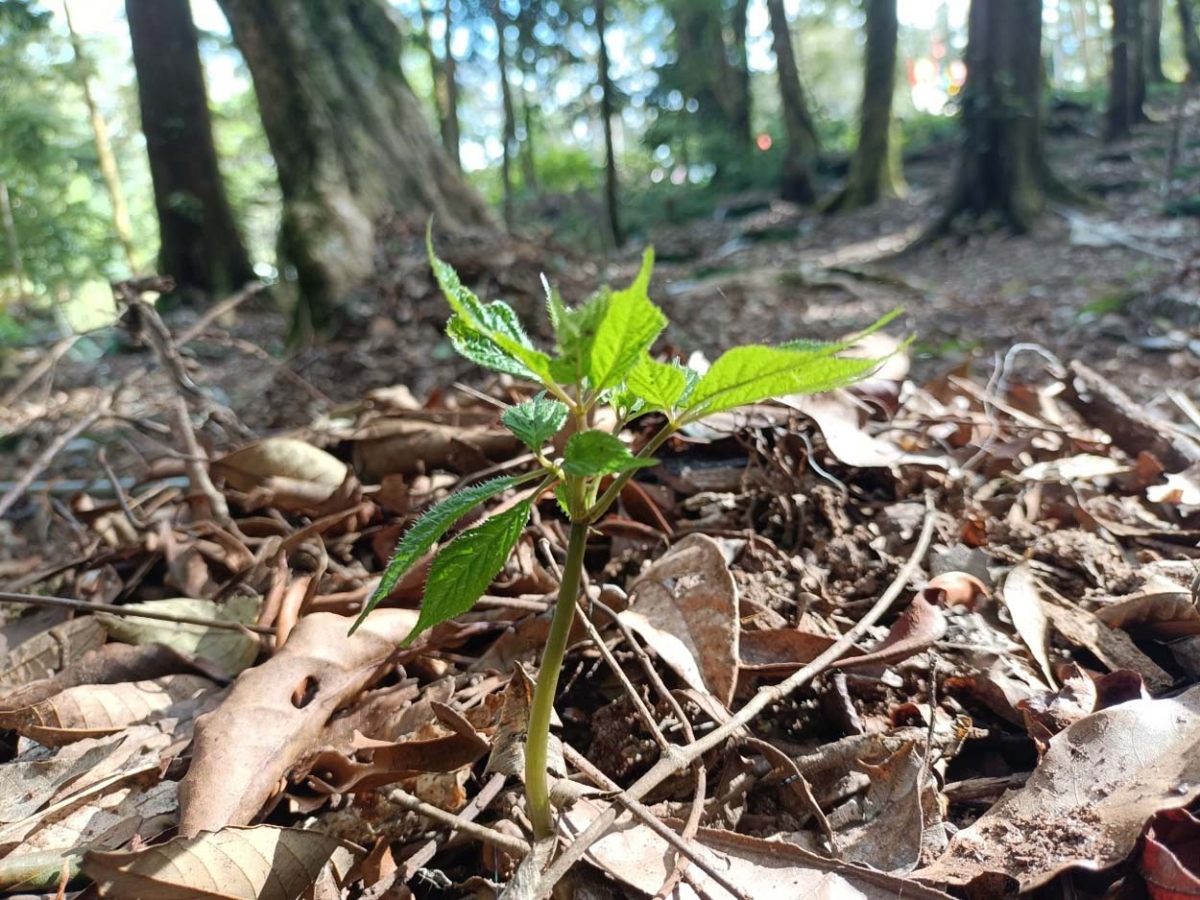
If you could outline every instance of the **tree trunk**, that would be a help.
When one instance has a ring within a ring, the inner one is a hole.
[[[749,0],[735,0],[731,15],[733,41],[732,52],[737,79],[737,89],[739,114],[738,125],[744,144],[749,145],[753,138],[752,130],[752,103],[751,78],[746,41],[747,41]]]
[[[792,42],[790,27],[782,0],[767,0],[786,135],[786,143],[780,194],[786,200],[805,204],[811,203],[817,198],[812,179],[811,162],[819,148],[813,121],[804,95]]]
[[[1109,72],[1109,92],[1106,116],[1105,141],[1115,141],[1129,137],[1134,119],[1132,105],[1134,96],[1133,83],[1135,54],[1131,52],[1134,39],[1132,5],[1137,0],[1110,0],[1112,16],[1110,61]]]
[[[400,68],[401,36],[384,0],[218,0],[230,22],[233,36],[251,71],[266,132],[276,163],[283,197],[282,250],[296,269],[302,298],[298,327],[328,328],[334,322],[349,290],[373,270],[376,221],[393,213],[420,231],[433,214],[440,229],[456,230],[475,225],[492,225],[485,203],[464,182],[427,127],[420,106]]]
[[[895,84],[898,29],[897,0],[867,0],[864,88],[860,117],[860,130],[845,189],[834,206],[841,210],[850,210],[874,204],[884,197],[901,196],[908,192],[900,170],[898,142],[892,120],[892,109]]]
[[[512,164],[519,151],[516,136],[516,125],[514,105],[508,71],[508,58],[505,34],[507,21],[499,5],[499,0],[492,0],[492,14],[497,32],[498,66],[503,108],[503,143],[502,166],[503,196],[503,214],[506,227],[511,231],[514,225]]]
[[[136,267],[130,219],[121,184],[119,169],[113,152],[106,122],[95,100],[91,87],[92,68],[82,41],[74,27],[71,15],[69,2],[64,2],[64,11],[76,64],[77,73],[82,89],[92,130],[99,168],[110,199],[114,228],[131,273],[136,272]]]
[[[1146,96],[1147,73],[1145,61],[1146,41],[1145,4],[1148,0],[1128,0],[1130,12],[1130,26],[1131,38],[1129,46],[1130,59],[1129,60],[1131,97],[1130,101],[1132,121],[1135,124],[1149,121],[1144,112]]]
[[[961,216],[976,218],[994,215],[1018,234],[1029,229],[1044,205],[1046,191],[1060,189],[1044,158],[1040,103],[1041,83],[1041,0],[972,0],[968,19],[967,76],[963,97],[961,118],[962,140],[956,163],[955,178],[945,211],[925,237],[943,233]]]
[[[18,297],[19,301],[23,303],[27,300],[26,283],[22,254],[11,205],[7,183],[0,179],[0,223],[2,223],[10,258],[10,268],[16,280]]]
[[[724,6],[721,0],[671,0],[666,5],[675,24],[674,35],[682,92],[697,102],[699,114],[714,133],[722,134],[730,139],[734,149],[749,153],[753,145],[750,124],[750,112],[742,78],[737,68],[730,62],[731,50],[725,40]]]
[[[216,154],[196,30],[187,0],[126,0],[126,9],[137,76],[142,128],[145,136],[159,224],[159,271],[172,276],[182,295],[216,296],[226,294],[255,277],[225,192]]]
[[[1150,83],[1163,83],[1167,81],[1162,65],[1161,38],[1163,23],[1163,0],[1144,0],[1145,44],[1143,55],[1146,78]]]
[[[601,90],[600,110],[603,127],[605,150],[605,203],[609,229],[613,247],[619,247],[623,239],[619,218],[618,199],[618,179],[616,167],[612,123],[614,105],[612,100],[613,88],[611,83],[609,58],[606,40],[607,16],[607,0],[598,0],[595,4],[595,16],[598,39],[598,67]]]
[[[1190,84],[1200,84],[1200,34],[1197,29],[1195,0],[1176,0],[1176,6],[1180,22],[1187,65],[1186,81]]]
[[[458,110],[457,62],[454,55],[452,44],[453,33],[452,0],[445,0],[444,7],[445,28],[443,45],[444,57],[443,70],[445,90],[445,120],[441,130],[444,147],[456,169],[461,172],[461,131]]]

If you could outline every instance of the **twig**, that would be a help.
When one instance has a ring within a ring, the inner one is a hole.
[[[266,289],[267,285],[259,281],[250,281],[234,294],[206,310],[204,314],[194,323],[179,334],[175,341],[177,346],[183,346],[195,339],[214,321],[232,310],[245,301]]]
[[[53,461],[60,452],[81,433],[107,414],[111,407],[112,400],[110,396],[98,407],[88,412],[54,440],[25,471],[6,494],[0,498],[0,519],[4,516],[37,478]]]
[[[186,453],[185,466],[192,489],[202,493],[208,502],[212,516],[222,526],[232,526],[232,520],[224,496],[219,493],[210,479],[207,468],[204,463],[206,456],[199,446],[191,421],[189,409],[183,395],[178,395],[172,412]]]
[[[74,345],[82,336],[75,334],[59,340],[52,348],[38,359],[0,399],[0,408],[5,409],[11,408],[18,398],[57,363]]]
[[[399,788],[391,788],[388,793],[388,798],[405,809],[419,814],[438,823],[504,850],[515,857],[522,857],[530,853],[530,845],[521,838],[503,833],[475,823],[458,815],[443,810],[423,801]]]
[[[616,799],[622,804],[639,800],[664,781],[681,770],[747,725],[772,704],[779,702],[826,670],[830,664],[851,648],[886,612],[912,579],[931,544],[936,518],[932,495],[927,493],[925,522],[913,553],[875,605],[848,631],[825,651],[778,685],[761,688],[749,702],[725,723],[686,748],[673,747],[645,774]],[[543,874],[535,896],[546,896],[593,844],[607,834],[621,812],[614,806],[593,821]]]
[[[146,524],[139,519],[132,509],[116,475],[108,461],[103,447],[98,447],[96,455],[97,460],[103,469],[111,484],[117,501],[126,518],[134,528],[140,530],[145,528]]]
[[[37,606],[72,609],[87,612],[103,612],[119,616],[136,617],[182,624],[198,625],[215,629],[271,635],[275,633],[274,628],[172,613],[135,609],[108,603],[26,594],[8,591],[0,591],[0,602],[20,603]]]

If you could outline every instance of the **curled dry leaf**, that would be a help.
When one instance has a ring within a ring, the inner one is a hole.
[[[1134,700],[1087,716],[1051,739],[1043,758],[1024,787],[1009,793],[970,827],[956,833],[945,856],[915,875],[928,882],[964,885],[990,873],[1001,873],[1018,881],[1022,891],[1032,890],[1072,867],[1099,871],[1123,861],[1133,850],[1147,821],[1161,810],[1185,808],[1200,794],[1200,686],[1172,699]]]
[[[633,585],[630,591],[631,608],[619,613],[620,618],[648,642],[663,661],[693,688],[708,691],[726,705],[732,702],[739,662],[738,653],[740,627],[736,586],[719,543],[706,535],[693,534],[684,538],[646,571]]]
[[[339,881],[348,873],[360,849],[318,832],[265,826],[252,828],[232,827],[190,838],[178,838],[160,845],[133,852],[87,853],[83,865],[83,872],[99,884],[104,896],[137,898],[148,900],[295,900],[314,884],[328,865],[333,868]]]
[[[67,750],[48,759],[19,760],[0,765],[0,797],[6,798],[4,805],[0,810],[0,825],[19,821],[42,807],[63,787],[91,769],[116,748],[114,743],[88,742],[82,753],[72,753]]]
[[[1077,664],[1071,663],[1060,672],[1061,688],[1055,693],[1036,694],[1016,704],[1024,718],[1026,729],[1040,752],[1044,752],[1051,737],[1090,714],[1098,707],[1098,692],[1096,684]]]
[[[1045,607],[1055,629],[1066,640],[1074,645],[1086,648],[1112,671],[1130,670],[1141,676],[1148,690],[1155,693],[1169,689],[1173,683],[1172,676],[1140,650],[1126,632],[1108,626],[1095,615],[1060,598]]]
[[[484,421],[471,425],[469,416],[457,416],[466,423],[439,423],[408,417],[388,417],[377,419],[347,436],[352,440],[355,466],[363,478],[375,480],[389,474],[406,474],[435,469],[462,471],[511,458],[522,451],[523,445],[508,431],[500,426],[496,417],[489,414]]]
[[[416,625],[416,611],[387,609],[373,612],[353,636],[347,635],[352,619],[325,612],[303,617],[280,652],[258,667],[242,672],[222,706],[197,720],[192,764],[180,787],[180,833],[189,836],[251,821],[290,768],[314,745],[333,713],[374,681],[389,664],[398,644]]]
[[[918,594],[893,625],[883,640],[869,652],[859,656],[842,658],[833,663],[832,667],[845,669],[858,668],[885,667],[904,660],[927,649],[944,636],[947,629],[946,617],[940,608],[930,603]]]
[[[829,450],[841,463],[858,468],[888,467],[904,465],[925,466],[949,469],[953,466],[953,460],[948,455],[928,453],[910,453],[890,441],[868,434],[860,425],[861,404],[844,391],[791,396],[780,398],[782,402],[812,419],[818,426]]]
[[[1150,900],[1183,900],[1200,897],[1200,821],[1183,810],[1170,810],[1156,815],[1147,830],[1138,868],[1146,883]]]
[[[1095,614],[1105,624],[1141,635],[1166,640],[1200,634],[1200,611],[1197,607],[1191,591],[1162,576],[1152,576],[1140,591],[1132,595],[1116,599],[1097,610]]]
[[[102,626],[91,616],[84,616],[57,625],[24,641],[0,663],[0,689],[12,689],[46,677],[74,662],[88,652],[96,649],[104,643],[106,636]]]
[[[798,898],[836,898],[840,900],[893,900],[900,896],[912,900],[950,900],[946,894],[888,874],[845,862],[824,858],[785,841],[766,840],[724,831],[700,829],[693,843],[712,860],[716,868],[753,900],[794,900]],[[638,824],[614,831],[591,847],[587,858],[622,883],[651,896],[663,885],[673,866],[675,855],[667,843],[645,825]],[[716,900],[733,900],[732,895],[693,865],[689,870],[689,878],[678,886],[671,896],[683,900],[699,900],[702,896]],[[584,799],[562,815],[562,829],[576,835],[604,810],[603,802]]]
[[[331,494],[344,481],[348,472],[347,466],[332,455],[303,441],[292,438],[269,438],[240,449],[213,462],[213,474],[224,478],[227,484],[245,494],[259,487],[270,478],[277,477],[326,486]]]
[[[80,685],[66,689],[34,705],[0,715],[0,724],[44,745],[56,747],[79,740],[113,734],[130,725],[147,722],[172,710],[177,704],[197,702],[216,688],[215,682],[193,675],[172,675],[157,679],[108,685]]]
[[[936,576],[928,582],[924,590],[926,598],[932,602],[939,602],[948,607],[963,606],[969,609],[974,609],[980,599],[988,597],[989,592],[985,584],[977,577],[969,573],[960,571],[950,571]]]
[[[1025,561],[1013,568],[1005,579],[1000,591],[1000,595],[1018,634],[1040,667],[1043,675],[1052,687],[1056,683],[1049,655],[1049,620],[1044,605],[1039,583],[1031,566]]]
[[[739,638],[740,665],[743,671],[759,675],[772,676],[787,675],[813,660],[835,642],[835,638],[789,628],[783,628],[764,631],[744,631]]]
[[[161,644],[183,653],[207,660],[231,675],[239,673],[252,664],[259,651],[259,640],[253,633],[145,618],[97,613],[97,617],[109,635],[131,644]],[[262,602],[256,597],[233,596],[223,605],[208,600],[177,598],[129,604],[126,609],[186,616],[247,625],[255,622]]]

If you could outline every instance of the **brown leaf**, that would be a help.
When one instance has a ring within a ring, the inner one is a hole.
[[[355,467],[364,479],[376,480],[387,474],[409,474],[423,470],[444,469],[463,471],[477,466],[462,464],[494,462],[511,458],[521,452],[523,446],[510,432],[500,427],[493,414],[486,423],[464,424],[423,421],[410,417],[388,417],[378,419],[349,435],[354,444]]]
[[[1191,900],[1200,896],[1200,821],[1183,810],[1172,810],[1157,814],[1148,827],[1138,869],[1146,882],[1150,900]]]
[[[233,824],[249,823],[288,771],[314,745],[332,714],[374,681],[389,664],[399,642],[412,630],[418,614],[413,610],[377,610],[352,637],[347,634],[353,619],[328,613],[318,613],[303,617],[282,649],[270,660],[241,674],[222,706],[197,720],[192,764],[180,787],[180,833],[187,837]]]
[[[927,649],[944,636],[947,629],[946,617],[942,610],[918,594],[893,625],[883,640],[867,654],[854,657],[844,657],[834,662],[831,667],[850,669],[855,668],[883,667],[897,663]]]
[[[74,741],[116,733],[128,726],[147,722],[165,713],[178,703],[198,700],[217,688],[213,681],[196,676],[180,674],[156,679],[107,685],[80,685],[68,688],[41,702],[0,716],[0,722],[24,736],[48,746],[60,746]]]
[[[1046,604],[1046,609],[1055,629],[1070,643],[1087,649],[1113,671],[1128,669],[1141,675],[1148,689],[1154,694],[1170,688],[1173,683],[1172,677],[1139,649],[1125,632],[1111,628],[1093,614],[1070,603],[1063,598],[1056,598],[1055,602]]]
[[[738,615],[737,588],[720,545],[707,535],[692,534],[680,541],[645,572],[630,588],[630,608],[618,614],[625,622],[647,641],[661,659],[694,688],[708,691],[727,705],[732,702],[736,682],[740,625]]]
[[[7,656],[0,669],[0,688],[11,689],[42,679],[64,668],[90,651],[98,648],[105,642],[106,634],[94,617],[84,616],[55,626],[23,642]]]
[[[245,494],[259,487],[273,476],[327,487],[330,493],[343,483],[348,472],[346,465],[328,453],[300,440],[292,438],[269,438],[240,449],[213,462],[212,466],[213,474],[224,478],[227,484]]]
[[[781,402],[801,412],[816,422],[830,452],[842,463],[857,468],[909,465],[926,466],[948,469],[953,465],[952,459],[944,454],[923,453],[919,454],[909,453],[890,441],[867,434],[860,425],[860,417],[865,418],[862,404],[845,391],[783,397]]]
[[[342,878],[348,872],[359,849],[318,832],[263,826],[252,828],[232,827],[190,838],[177,838],[164,844],[133,852],[88,853],[83,864],[83,872],[99,884],[106,896],[161,900],[294,900],[315,883],[325,866],[332,865]]]
[[[785,841],[756,838],[725,831],[700,829],[694,842],[704,850],[716,868],[753,900],[795,900],[799,898],[827,898],[839,900],[893,900],[900,896],[912,900],[948,900],[947,895],[901,878],[846,862],[827,859]],[[647,826],[636,824],[614,831],[591,847],[587,858],[624,884],[650,896],[661,887],[673,866],[674,852]],[[688,880],[680,884],[671,896],[683,900],[698,900],[702,896],[720,900],[731,900],[731,895],[695,866],[690,867]],[[575,835],[600,814],[604,806],[596,801],[582,800],[562,815],[562,830]]]
[[[1098,691],[1095,683],[1076,663],[1070,663],[1060,674],[1061,688],[1055,693],[1036,694],[1016,704],[1024,718],[1026,729],[1040,752],[1044,752],[1051,737],[1090,714],[1098,707]]]
[[[1200,690],[1198,686],[1175,698],[1133,701],[1087,716],[1050,740],[1049,748],[1024,788],[1009,793],[972,825],[956,834],[943,858],[914,874],[925,881],[963,885],[989,873],[1003,873],[1018,881],[1022,891],[1032,890],[1072,867],[1101,871],[1124,860],[1134,848],[1147,821],[1159,811],[1187,807],[1200,793]]]
[[[963,606],[970,610],[974,609],[979,599],[989,597],[989,592],[985,584],[977,577],[969,573],[960,571],[950,571],[936,576],[928,582],[924,590],[926,597],[932,602],[939,602],[948,607]]]
[[[769,676],[789,674],[814,659],[834,643],[836,639],[825,635],[814,634],[790,628],[783,628],[764,631],[745,631],[739,637],[739,650],[742,670]]]
[[[81,753],[64,752],[48,759],[20,760],[0,765],[0,797],[6,798],[4,807],[0,811],[0,823],[5,824],[18,821],[36,811],[49,801],[61,787],[70,783],[92,768],[116,748],[114,743],[89,743]]]
[[[1200,615],[1190,591],[1162,576],[1152,577],[1136,594],[1116,599],[1096,610],[1096,617],[1111,627],[1164,640],[1171,640],[1181,637],[1200,634]]]
[[[1016,631],[1040,667],[1043,675],[1051,686],[1056,684],[1049,656],[1049,623],[1043,601],[1039,583],[1029,562],[1022,562],[1013,568],[1004,580],[999,595],[1008,611]]]

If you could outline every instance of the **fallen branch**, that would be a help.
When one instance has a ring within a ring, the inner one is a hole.
[[[522,839],[475,823],[467,819],[434,806],[398,788],[394,788],[388,791],[388,798],[405,809],[419,814],[438,823],[504,850],[515,857],[522,857],[530,852],[530,845]]]
[[[101,419],[110,411],[112,401],[109,397],[99,406],[93,409],[74,423],[51,443],[27,469],[4,496],[0,498],[0,519],[4,516],[28,489],[38,477],[53,461],[78,435]]]
[[[86,612],[101,612],[119,616],[134,617],[174,623],[196,625],[215,629],[271,635],[275,633],[274,628],[228,621],[139,609],[131,609],[127,607],[103,602],[93,602],[68,598],[44,596],[5,591],[0,591],[0,602],[17,603],[45,607],[70,609]]]
[[[854,645],[886,612],[912,579],[931,544],[936,518],[932,495],[927,493],[925,521],[914,551],[885,592],[861,620],[819,656],[778,685],[761,688],[749,702],[725,723],[687,747],[672,746],[651,769],[617,797],[617,803],[589,825],[543,874],[534,896],[547,896],[575,863],[581,859],[592,845],[606,835],[621,814],[620,806],[639,801],[658,785],[679,772],[746,726],[771,705],[779,702],[823,672]]]

